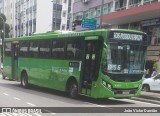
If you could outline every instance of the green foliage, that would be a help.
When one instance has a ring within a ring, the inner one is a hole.
[[[8,37],[9,37],[10,27],[9,25],[5,23],[6,21],[6,16],[4,14],[0,13],[0,37],[2,37],[3,39],[4,35],[4,31],[2,31],[4,28],[4,22],[5,24],[5,38]]]

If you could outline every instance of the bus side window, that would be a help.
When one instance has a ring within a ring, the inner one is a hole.
[[[5,42],[5,56],[11,56],[11,42],[7,42],[6,44]]]
[[[62,40],[53,40],[52,45],[52,58],[59,59],[64,59],[65,58],[64,45],[65,47],[64,42],[63,40]]]
[[[21,41],[20,43],[19,52],[19,56],[22,57],[28,57],[28,53],[29,41]]]
[[[29,53],[30,53],[29,56],[35,58],[39,57],[39,44],[37,40],[34,40],[30,42]]]
[[[40,40],[39,43],[39,56],[42,58],[50,58],[51,56],[51,51],[50,53],[51,49],[50,51],[51,45],[51,40]]]
[[[74,59],[74,51],[75,53],[74,47],[72,43],[68,43],[67,46],[67,59]]]
[[[78,60],[80,60],[82,56],[82,49],[81,51],[82,47],[82,43],[81,45],[82,42],[78,40],[80,39],[69,39],[71,40],[67,41],[67,53],[66,53],[67,55],[67,59]]]

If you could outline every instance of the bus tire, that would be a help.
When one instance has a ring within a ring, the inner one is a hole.
[[[28,77],[26,72],[23,72],[21,75],[21,86],[24,88],[28,88]]]
[[[5,76],[3,76],[2,77],[5,81]]]
[[[68,90],[69,88],[68,93],[71,98],[72,98],[76,99],[78,96],[78,83],[77,85],[76,81],[70,81],[69,86]]]
[[[145,85],[144,84],[143,89],[145,92],[149,92],[150,90],[150,89],[149,85]]]

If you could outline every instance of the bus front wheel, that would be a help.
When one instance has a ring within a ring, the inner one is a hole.
[[[28,86],[28,77],[26,73],[24,71],[21,76],[21,84],[23,88],[27,88]]]
[[[78,86],[76,82],[75,81],[71,81],[73,82],[70,82],[69,87],[69,91],[68,92],[70,97],[75,99],[76,98],[78,97]]]

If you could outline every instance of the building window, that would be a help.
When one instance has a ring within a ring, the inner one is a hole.
[[[61,19],[61,11],[53,11],[53,18],[57,18]]]
[[[103,9],[103,14],[107,14],[112,12],[113,6],[113,2],[109,2],[111,3],[104,4]]]
[[[77,12],[79,13],[75,13],[74,16],[74,20],[82,19],[83,17],[83,12]]]
[[[89,11],[90,10],[84,12],[84,17],[89,18]]]
[[[99,6],[95,8],[96,12],[96,16],[99,17],[97,16],[101,16],[101,7],[103,6]]]
[[[115,11],[123,10],[127,8],[126,7],[127,0],[116,0],[115,5]]]
[[[51,2],[58,4],[62,3],[61,2],[60,0],[54,0]]]
[[[141,5],[141,0],[130,0],[129,3],[129,8],[136,7]]]
[[[74,0],[74,2],[80,2],[82,0]]]
[[[65,30],[65,25],[63,24],[62,26],[62,30]]]
[[[63,11],[63,17],[66,17],[66,11]]]

